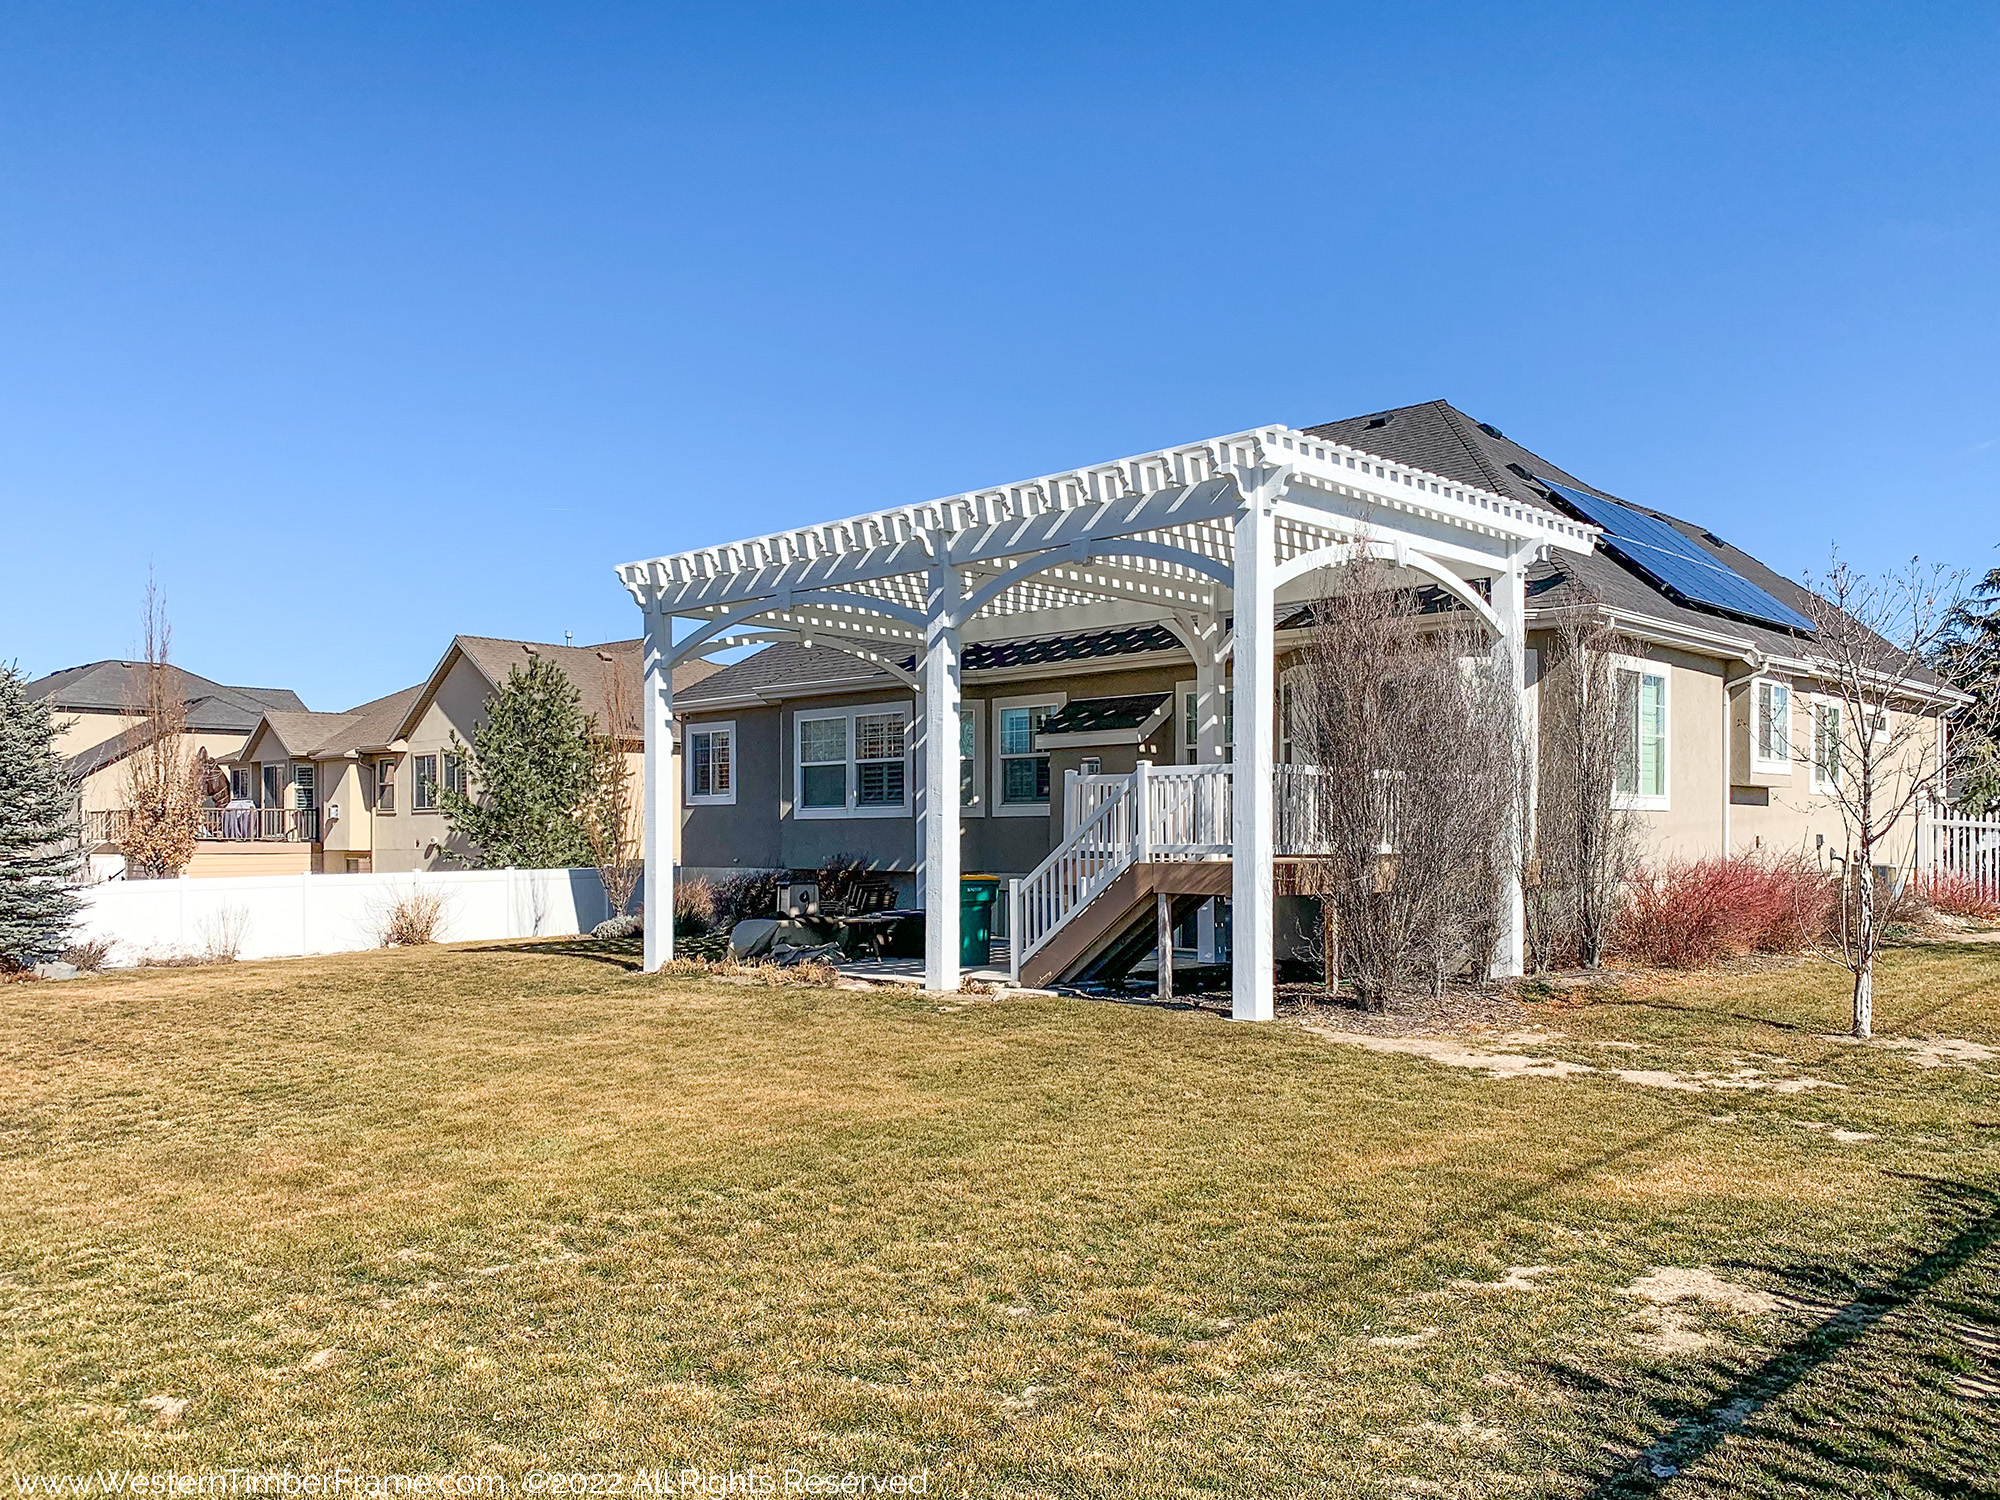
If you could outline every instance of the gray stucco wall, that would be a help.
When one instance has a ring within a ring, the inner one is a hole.
[[[687,868],[714,870],[758,868],[814,869],[837,855],[853,855],[886,872],[914,874],[921,860],[915,817],[798,820],[792,815],[794,719],[798,711],[892,703],[916,711],[916,696],[903,690],[798,699],[777,708],[729,709],[688,715],[689,726],[732,719],[737,726],[737,803],[684,809],[682,864]],[[1054,794],[1049,815],[972,815],[962,819],[962,867],[967,871],[1017,876],[1029,872],[1048,854],[1060,825],[1062,772],[1076,768],[1085,754],[1096,754],[1107,771],[1130,771],[1140,752],[1132,746],[1050,752]],[[981,713],[982,775],[990,791],[992,756],[992,700],[1060,694],[1067,700],[1172,689],[1193,674],[1189,665],[1153,663],[1130,670],[967,685],[963,702]],[[1152,758],[1163,764],[1177,759],[1172,718],[1160,731]],[[909,775],[912,793],[923,777],[921,756],[911,756]]]

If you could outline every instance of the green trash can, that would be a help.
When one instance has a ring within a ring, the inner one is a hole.
[[[962,967],[984,967],[991,964],[992,920],[1001,882],[998,876],[967,875],[960,878],[960,944],[959,961]]]

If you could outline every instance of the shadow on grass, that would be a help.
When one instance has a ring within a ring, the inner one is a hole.
[[[581,958],[613,967],[625,972],[638,972],[643,966],[643,952],[640,938],[594,939],[584,934],[565,937],[472,947],[461,950],[468,953],[516,956],[539,956]]]
[[[1948,1328],[1892,1327],[1897,1347],[1872,1351],[1855,1345],[1891,1317],[1934,1293],[2000,1241],[2000,1196],[1972,1185],[1927,1179],[1938,1200],[1939,1217],[1963,1224],[1941,1244],[1892,1276],[1860,1288],[1837,1307],[1815,1300],[1815,1294],[1850,1279],[1834,1267],[1796,1266],[1784,1272],[1801,1304],[1825,1314],[1694,1412],[1667,1392],[1650,1399],[1656,1413],[1679,1419],[1627,1468],[1599,1479],[1590,1500],[1621,1500],[1660,1493],[1728,1438],[1738,1439],[1730,1472],[1711,1477],[1726,1488],[1755,1484],[1754,1493],[1858,1493],[1857,1475],[1873,1475],[1892,1492],[2000,1498],[1991,1481],[1991,1436],[1959,1418],[1970,1404],[1962,1395],[1937,1389],[1952,1367],[1936,1350],[1953,1337]],[[2000,1294],[1989,1281],[1958,1292],[1941,1312],[1964,1326],[2000,1327]],[[1859,1367],[1801,1393],[1808,1379],[1843,1357]],[[1929,1364],[1931,1409],[1914,1406],[1927,1390],[1920,1366]],[[1750,1418],[1769,1411],[1773,1420],[1746,1431]],[[1779,1405],[1797,1393],[1802,1411]],[[1894,1401],[1893,1422],[1880,1409]]]

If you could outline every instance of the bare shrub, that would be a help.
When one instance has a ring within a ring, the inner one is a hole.
[[[1626,717],[1619,713],[1611,660],[1630,646],[1588,606],[1563,612],[1543,639],[1534,744],[1524,742],[1520,784],[1531,836],[1523,851],[1528,965],[1535,970],[1600,965],[1624,884],[1636,861],[1636,824],[1630,815],[1617,807],[1614,791],[1618,765],[1631,735]]]
[[[382,921],[380,945],[384,947],[429,945],[435,942],[445,906],[442,892],[420,886],[414,886],[395,900]]]
[[[126,759],[124,775],[125,806],[117,825],[116,846],[125,859],[127,878],[172,878],[192,860],[200,821],[201,794],[196,763],[186,748],[187,715],[184,688],[170,661],[171,628],[155,586],[149,578],[143,617],[143,657],[137,693],[126,709],[141,722],[134,727],[141,742]]]
[[[643,869],[642,820],[626,750],[636,722],[621,664],[602,652],[605,659],[602,725],[593,719],[587,727],[591,762],[591,790],[580,816],[593,861],[598,870],[613,918],[627,914]]]
[[[774,870],[746,871],[723,882],[715,891],[716,924],[726,929],[743,920],[776,916],[778,887],[782,872]]]
[[[1960,872],[1942,870],[1919,878],[1914,884],[1918,895],[1934,910],[1951,916],[1978,921],[2000,921],[2000,902],[1987,894],[1976,880]]]
[[[718,913],[718,896],[715,886],[707,879],[695,877],[675,883],[674,889],[674,929],[676,936],[698,936],[707,934],[714,927]]]
[[[72,965],[80,972],[100,972],[108,964],[114,945],[113,940],[100,938],[82,940],[68,945],[59,955],[59,960]]]
[[[1754,952],[1800,952],[1827,942],[1836,894],[1834,881],[1802,859],[1772,860],[1709,858],[1691,861],[1668,862],[1633,872],[1611,933],[1613,948],[1622,956],[1663,967],[1691,969],[1711,966],[1727,958]]]
[[[202,961],[212,963],[234,962],[238,958],[249,927],[250,916],[247,907],[228,904],[202,917],[197,924],[197,933],[200,939],[199,955]]]
[[[1338,923],[1339,960],[1363,1004],[1378,1008],[1392,989],[1417,983],[1436,990],[1467,965],[1483,975],[1496,945],[1515,808],[1517,716],[1510,672],[1501,672],[1463,610],[1437,611],[1379,562],[1358,558],[1326,570],[1328,593],[1313,605],[1311,635],[1293,679],[1292,741],[1307,765],[1292,773],[1314,852],[1301,875],[1301,885],[1330,905]]]

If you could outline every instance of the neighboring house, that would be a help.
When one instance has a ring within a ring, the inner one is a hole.
[[[287,864],[326,873],[395,872],[472,864],[476,856],[447,825],[438,801],[445,787],[466,788],[463,748],[472,743],[487,700],[504,684],[510,672],[539,658],[557,665],[581,694],[583,710],[606,724],[613,697],[622,697],[625,721],[618,732],[629,747],[635,798],[641,793],[640,641],[619,641],[586,648],[458,635],[425,681],[342,714],[269,713],[226,756],[238,795],[254,803],[267,842],[291,842]],[[697,660],[678,670],[675,681],[691,688],[718,668]],[[273,857],[266,851],[244,851],[260,868]]]
[[[124,806],[129,756],[156,738],[142,707],[146,698],[146,664],[103,660],[50,674],[27,685],[30,699],[48,702],[57,730],[54,746],[77,785],[86,846],[99,861],[112,854],[115,821]],[[167,670],[185,707],[186,725],[181,744],[188,756],[204,750],[215,761],[233,754],[266,711],[304,712],[305,704],[291,690],[223,685],[169,664]]]
[[[1297,430],[1273,426],[924,504],[621,567],[668,662],[748,641],[764,648],[670,697],[686,753],[676,786],[685,873],[714,876],[752,867],[809,871],[834,854],[857,855],[901,882],[908,900],[972,870],[1028,879],[1012,918],[1017,972],[1038,982],[1063,976],[1156,898],[1181,911],[1222,894],[1232,907],[1237,1014],[1270,1014],[1275,864],[1286,857],[1284,803],[1295,787],[1282,684],[1319,571],[1360,542],[1408,583],[1478,617],[1532,724],[1540,660],[1556,613],[1582,606],[1607,619],[1632,646],[1617,672],[1632,742],[1617,788],[1655,856],[1797,852],[1827,862],[1846,841],[1824,781],[1837,774],[1838,710],[1815,695],[1805,655],[1804,591],[1704,527],[1612,498],[1440,401]],[[1150,779],[1148,812],[1110,849],[1098,809],[1123,795],[1139,761],[1175,771]],[[956,902],[933,907],[926,984],[956,985]],[[1932,716],[1952,695],[1928,676],[1909,684],[1912,710]],[[922,747],[947,737],[957,745],[955,773],[928,769]],[[1522,916],[1516,896],[1500,968],[1519,972]],[[1270,798],[1236,796],[1244,763],[1264,767]],[[664,961],[668,935],[648,931],[648,966]],[[1243,697],[1268,706],[1248,721],[1234,706]]]

